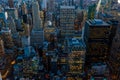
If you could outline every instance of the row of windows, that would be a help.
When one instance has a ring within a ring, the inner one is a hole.
[[[74,27],[74,24],[63,24],[59,25],[62,27],[66,27],[66,29],[69,29],[69,27]]]
[[[71,66],[70,64],[70,70],[73,71],[78,71],[82,69],[82,66]]]
[[[66,18],[71,18],[71,17],[75,18],[75,15],[73,14],[60,14],[60,19],[61,17],[65,18],[68,17]]]
[[[64,23],[71,23],[69,22],[74,23],[74,19],[60,19],[60,24],[61,22]]]
[[[71,12],[75,13],[75,9],[60,9],[60,12]]]

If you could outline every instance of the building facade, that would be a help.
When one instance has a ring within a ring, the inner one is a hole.
[[[44,40],[44,31],[42,29],[42,21],[40,17],[39,5],[37,1],[33,2],[32,3],[32,9],[33,23],[33,27],[32,31],[30,35],[30,43],[32,46],[36,46],[34,45],[38,46],[42,45]]]
[[[71,38],[73,39],[69,39],[68,43],[69,41],[68,45],[69,43],[68,48],[70,51],[70,53],[68,55],[68,60],[69,72],[67,73],[69,73],[76,76],[79,75],[83,76],[82,75],[84,72],[85,56],[86,51],[84,41],[83,43],[82,39],[76,38]],[[83,79],[82,78],[82,77],[79,78]]]
[[[11,30],[8,28],[6,27],[1,30],[1,35],[5,45],[4,46],[5,48],[10,49],[14,47],[13,38],[12,40]]]
[[[2,39],[0,37],[0,56],[4,55],[5,51],[4,53],[4,43]]]
[[[40,13],[39,9],[39,5],[37,1],[33,2],[32,3],[32,10],[33,22],[33,30],[41,30],[42,26],[41,25]]]
[[[87,59],[85,59],[89,62],[90,61],[97,62],[98,60],[98,62],[102,60],[102,61],[106,59],[107,59],[109,51],[109,42],[110,42],[109,38],[111,29],[110,25],[103,21],[99,19],[93,19],[95,20],[90,20],[86,21],[85,25],[84,38],[85,42],[87,46],[87,52],[86,56],[87,54]]]
[[[60,6],[60,25],[61,35],[65,37],[65,36],[69,37],[73,37],[72,36],[74,33],[74,27],[75,13],[75,6]]]
[[[14,7],[14,1],[12,0],[8,0],[9,7],[12,8]]]
[[[119,68],[120,64],[120,60],[119,62],[120,58],[120,24],[118,24],[115,37],[114,36],[111,49],[110,56],[110,61],[109,59],[111,68],[113,74],[114,74],[116,79],[120,79],[120,66]]]

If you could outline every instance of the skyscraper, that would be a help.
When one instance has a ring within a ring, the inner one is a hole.
[[[79,5],[82,10],[83,8],[83,0],[80,0],[80,5]]]
[[[48,0],[47,5],[47,11],[52,12],[56,11],[55,10],[55,0]]]
[[[120,27],[120,23],[117,27],[116,34],[113,40],[110,54],[110,63],[112,74],[114,74],[116,76],[116,80],[118,79],[119,80],[120,78],[120,29],[119,25]]]
[[[84,38],[85,42],[87,46],[87,55],[86,53],[87,57],[87,62],[96,62],[103,61],[107,59],[109,55],[108,56],[109,50],[109,44],[110,40],[109,39],[111,28],[109,24],[103,21],[98,19],[93,19],[95,20],[90,20],[86,21],[85,27]]]
[[[73,39],[68,39],[68,47],[67,45],[68,49],[69,51],[70,49],[70,53],[68,55],[68,61],[69,69],[69,73],[74,75],[77,76],[75,75],[79,75],[83,76],[80,74],[84,73],[84,69],[85,59],[85,54],[86,50],[85,49],[85,45],[83,41],[81,40],[83,39],[75,38],[71,38]]]
[[[41,30],[42,28],[41,22],[39,9],[39,5],[37,1],[33,2],[32,3],[32,10],[33,22],[33,30]]]
[[[0,37],[0,56],[1,56],[5,53],[4,50],[4,44],[2,39]]]
[[[22,10],[22,15],[28,14],[27,13],[27,6],[25,2],[23,2],[21,6]]]
[[[14,7],[14,3],[13,0],[8,0],[9,7],[12,8]]]
[[[93,4],[89,6],[88,11],[88,19],[94,19],[95,16],[96,4]]]
[[[75,13],[75,6],[60,6],[60,23],[61,35],[64,36],[72,37],[72,36],[74,33],[74,27]]]
[[[16,8],[6,8],[5,10],[7,13],[9,18],[11,15],[13,18],[14,19],[18,19],[18,12]]]
[[[7,22],[7,26],[11,29],[11,33],[14,34],[17,32],[16,29],[15,23],[13,18],[10,16],[9,18],[8,16]]]
[[[40,21],[42,21],[40,17],[39,5],[37,1],[33,2],[32,3],[32,7],[33,21],[33,28],[31,33],[30,40],[31,43],[29,43],[33,46],[39,46],[43,44],[44,38],[44,32],[42,28],[42,22]]]
[[[13,38],[12,40],[11,30],[7,27],[3,28],[1,31],[2,35],[2,39],[3,39],[5,45],[4,46],[5,48],[10,49],[14,47]]]
[[[0,13],[0,28],[1,28],[6,26],[6,22],[4,21],[6,21],[5,14],[6,13]]]

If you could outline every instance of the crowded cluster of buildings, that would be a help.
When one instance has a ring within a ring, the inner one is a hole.
[[[6,80],[63,80],[119,80],[120,78],[120,21],[120,3],[116,0],[1,0],[0,3],[0,73],[1,79]]]

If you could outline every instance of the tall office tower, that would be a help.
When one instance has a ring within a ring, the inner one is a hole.
[[[10,29],[12,34],[15,34],[17,32],[16,29],[15,23],[13,18],[12,17],[8,17],[7,22],[8,23],[6,23],[9,28]]]
[[[0,7],[0,13],[3,12],[3,8],[1,4]]]
[[[42,6],[41,6],[43,10],[47,10],[47,0],[42,0]]]
[[[5,51],[4,53],[4,44],[2,39],[0,37],[0,56],[4,55]]]
[[[30,28],[29,24],[23,24],[24,32],[24,36],[30,36],[30,31],[31,33]]]
[[[14,19],[18,19],[18,12],[16,8],[6,8],[5,10],[7,13],[9,18],[11,15],[13,18]]]
[[[75,22],[75,30],[79,31],[82,30],[84,18],[84,12],[85,14],[84,10],[83,10],[79,8],[78,7],[76,14],[77,16]]]
[[[79,5],[82,10],[83,8],[83,3],[84,5],[83,0],[80,0],[80,5]]]
[[[115,78],[117,78],[113,80],[119,80],[120,78],[120,23],[117,27],[116,35],[115,36],[112,43],[111,51],[110,56],[110,61],[109,59],[110,63],[112,74],[116,76]]]
[[[94,19],[95,17],[96,5],[97,4],[93,4],[89,6],[88,9],[88,19]]]
[[[31,33],[30,40],[32,46],[39,46],[43,44],[44,38],[44,31],[42,29],[42,24],[40,16],[39,7],[38,2],[34,2],[32,3],[32,7],[33,21],[33,28]]]
[[[41,22],[39,9],[39,5],[37,1],[33,2],[32,3],[32,10],[33,22],[33,30],[41,30],[42,28]]]
[[[47,5],[47,11],[52,12],[56,11],[55,10],[55,0],[48,0]]]
[[[53,27],[47,27],[45,28],[44,29],[44,34],[45,40],[50,41],[51,37],[50,38],[51,34],[53,35],[58,34],[56,33],[56,29]]]
[[[44,31],[42,30],[38,30],[40,31],[32,31],[31,33],[30,40],[30,44],[33,46],[38,46],[43,45],[44,39]]]
[[[10,49],[14,47],[13,38],[12,40],[11,30],[8,28],[6,27],[1,30],[2,38],[4,42],[5,45],[4,46],[5,48]]]
[[[61,34],[63,37],[67,36],[68,37],[72,37],[72,36],[74,33],[74,27],[75,13],[75,6],[60,6],[60,26]]]
[[[85,43],[81,40],[83,39],[76,38],[72,38],[67,40],[68,44],[68,46],[67,46],[70,52],[68,55],[68,63],[69,69],[68,73],[69,73],[76,76],[77,77],[77,75],[80,75],[81,77],[78,77],[80,79],[81,78],[82,79],[82,76],[81,74],[85,73],[84,72],[85,57],[86,50],[85,47]]]
[[[33,26],[32,21],[32,17],[29,13],[28,15],[27,18],[27,23],[28,23],[30,27],[30,32],[32,29],[32,24]]]
[[[118,25],[118,20],[112,20],[114,19],[110,20],[108,23],[111,25],[111,29],[110,40],[109,38],[110,42],[110,46],[112,46],[112,44],[114,37],[115,37]]]
[[[22,10],[21,8],[22,12],[22,16],[23,15],[27,14],[27,6],[25,2],[24,1],[21,5]]]
[[[14,1],[12,0],[8,0],[9,7],[12,8],[14,7]]]
[[[37,0],[39,5],[39,9],[42,10],[42,4],[43,0]]]
[[[6,22],[4,21],[6,21],[5,14],[6,13],[0,13],[0,30],[1,28],[6,26]]]
[[[92,20],[87,20],[85,24],[84,39],[87,46],[87,55],[86,53],[87,57],[86,62],[96,62],[103,61],[107,59],[108,59],[109,55],[108,52],[109,54],[109,47],[110,49],[109,44],[110,40],[109,39],[111,28],[111,26],[107,23],[99,19],[94,19]]]

